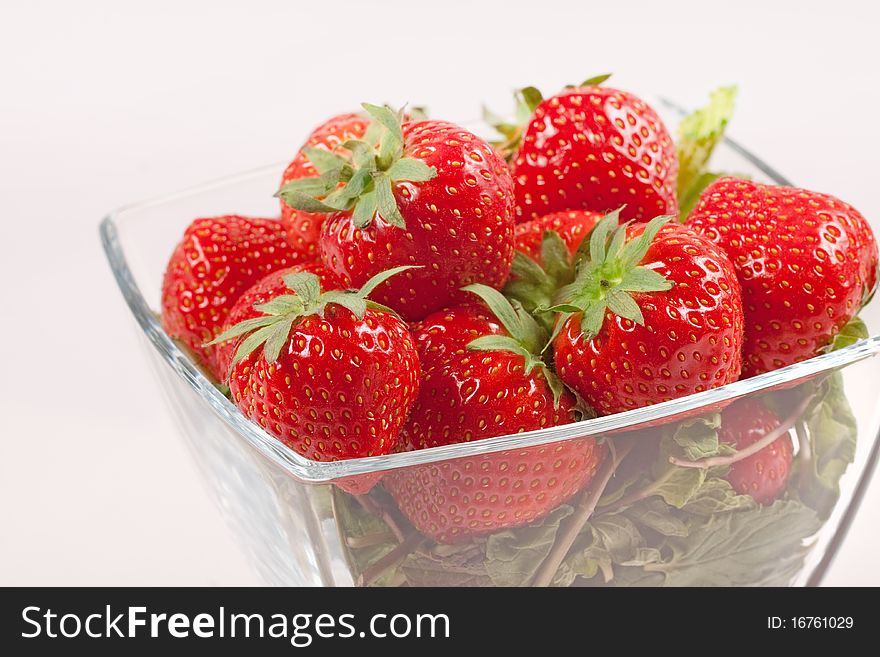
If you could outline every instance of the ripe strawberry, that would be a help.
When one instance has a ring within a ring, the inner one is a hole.
[[[567,211],[554,212],[529,221],[517,224],[515,228],[515,251],[525,254],[539,265],[543,265],[541,250],[543,237],[546,231],[554,231],[560,236],[571,254],[574,255],[583,241],[599,221],[603,218],[603,214],[589,210],[565,210]]]
[[[792,465],[792,442],[789,434],[785,433],[777,439],[754,454],[732,464],[726,477],[737,493],[750,496],[761,505],[770,504],[782,494],[786,486]],[[721,416],[722,422],[719,437],[722,442],[732,445],[738,450],[743,450],[780,427],[779,417],[760,401],[753,399],[743,399],[724,410]]]
[[[305,143],[284,171],[282,178],[282,186],[291,181],[318,175],[308,156],[310,149],[323,149],[330,152],[346,141],[363,138],[370,124],[370,117],[355,113],[347,113],[333,117],[318,127],[310,134]],[[325,215],[321,213],[306,212],[292,208],[281,198],[281,219],[288,233],[288,239],[297,257],[294,262],[304,262],[318,257],[318,240]]]
[[[877,245],[868,223],[855,209],[834,197],[805,190],[773,186],[727,177],[718,180],[707,187],[687,221],[687,225],[725,250],[733,263],[742,289],[746,325],[743,355],[743,376],[751,376],[807,359],[821,352],[850,319],[857,313],[876,285],[878,254]]]
[[[231,308],[241,294],[266,274],[290,266],[295,257],[287,242],[284,229],[279,221],[231,215],[196,219],[188,227],[172,255],[165,271],[162,293],[162,321],[164,330],[172,337],[180,341],[220,380],[223,374],[216,361],[216,346],[204,346],[220,332]]]
[[[366,299],[375,286],[401,270],[391,270],[375,277],[358,291],[321,291],[318,275],[308,272],[289,273],[283,279],[293,294],[282,294],[257,307],[264,315],[241,322],[219,336],[215,343],[245,335],[236,352],[229,383],[232,399],[242,412],[295,451],[313,460],[326,461],[387,454],[397,447],[400,429],[417,394],[420,372],[417,354],[406,325],[387,309]]]
[[[311,262],[272,272],[261,279],[242,294],[230,310],[223,327],[224,331],[230,329],[242,321],[257,318],[264,314],[254,306],[263,304],[280,295],[289,293],[290,289],[284,281],[286,276],[299,272],[307,272],[317,275],[322,289],[336,290],[342,287],[336,276],[317,261]],[[221,380],[225,380],[229,373],[231,364],[240,340],[229,340],[216,345],[216,360]]]
[[[386,108],[363,105],[384,129],[378,150],[366,142],[348,142],[351,159],[323,154],[314,164],[322,176],[291,182],[278,192],[290,205],[303,210],[330,212],[322,230],[320,248],[324,263],[348,285],[359,286],[377,272],[398,265],[421,265],[377,288],[375,299],[399,311],[408,321],[417,319],[462,299],[461,286],[477,282],[500,288],[508,276],[513,255],[513,183],[504,162],[486,142],[454,124],[438,121],[410,122],[401,127],[399,117]],[[339,182],[346,182],[344,189],[338,189]]]
[[[570,88],[538,104],[521,140],[511,166],[515,182],[517,221],[526,221],[552,212],[577,208],[604,212],[626,205],[621,216],[644,223],[656,215],[678,213],[676,186],[678,168],[675,147],[669,134],[655,111],[643,101],[630,93],[599,86],[592,80],[579,87]]]
[[[743,326],[742,303],[733,265],[715,244],[684,226],[666,223],[671,217],[657,217],[649,223],[617,227],[618,217],[614,211],[595,228],[589,240],[589,256],[580,264],[575,281],[560,292],[558,304],[550,309],[560,312],[553,347],[558,376],[600,414],[611,414],[699,392],[735,381],[739,377]]]
[[[466,305],[432,314],[413,328],[423,370],[420,394],[402,434],[407,445],[416,449],[466,442],[572,422],[577,419],[575,398],[559,382],[537,355],[548,337],[522,308],[515,308],[497,291],[479,284],[464,289],[481,297],[487,305]],[[590,481],[606,451],[591,438],[424,465],[390,473],[384,482],[403,513],[422,532],[438,542],[451,542],[466,536],[488,533],[534,521],[571,497]]]

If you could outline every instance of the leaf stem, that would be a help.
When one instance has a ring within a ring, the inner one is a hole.
[[[361,495],[355,495],[356,499],[367,512],[382,519],[399,543],[403,543],[407,536],[385,506],[379,503],[368,494]]]
[[[426,539],[417,532],[413,531],[410,535],[405,538],[398,546],[391,550],[373,563],[360,574],[355,582],[355,586],[360,587],[368,586],[391,568],[395,567],[399,564]]]
[[[617,440],[616,449],[612,450],[610,456],[597,473],[589,487],[585,490],[575,508],[574,513],[565,520],[548,555],[537,571],[532,582],[532,587],[548,587],[571,547],[594,511],[600,498],[617,468],[626,457],[634,445],[628,440]]]
[[[802,416],[814,398],[813,394],[805,397],[795,409],[778,427],[747,447],[730,455],[713,457],[692,461],[671,456],[668,462],[681,467],[707,469],[713,467],[730,465],[750,457],[774,442],[788,432]]]

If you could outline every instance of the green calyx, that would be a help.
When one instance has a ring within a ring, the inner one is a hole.
[[[222,333],[206,345],[213,345],[246,335],[238,347],[230,368],[230,373],[234,366],[262,345],[266,361],[272,363],[277,360],[294,324],[306,317],[313,315],[323,316],[328,304],[335,304],[348,310],[362,320],[368,308],[395,314],[393,310],[367,298],[379,285],[400,272],[418,267],[412,266],[401,266],[380,273],[370,279],[358,290],[343,290],[321,291],[319,276],[309,272],[295,272],[283,277],[284,284],[294,293],[277,296],[265,303],[253,305],[254,309],[262,312],[263,316],[242,321]]]
[[[515,253],[510,278],[503,291],[504,295],[519,302],[529,313],[533,313],[545,328],[552,329],[553,319],[552,313],[538,313],[537,309],[551,306],[558,290],[573,281],[575,272],[574,260],[561,236],[555,230],[546,230],[543,235],[541,246],[541,264],[519,251]]]
[[[582,313],[581,327],[585,341],[594,338],[600,331],[607,311],[644,326],[643,314],[632,294],[667,291],[675,284],[652,269],[641,264],[659,230],[675,218],[671,216],[658,216],[646,225],[642,234],[631,240],[626,239],[627,224],[619,225],[619,209],[610,213],[597,224],[576,255],[576,274],[573,282],[560,289],[553,306],[538,311],[551,311],[565,315],[556,324],[556,331],[560,330],[568,316],[574,313]]]
[[[507,330],[509,335],[486,335],[475,339],[468,344],[468,349],[476,351],[507,351],[523,357],[525,363],[523,372],[527,375],[537,368],[544,376],[553,394],[555,407],[558,407],[565,386],[542,359],[541,355],[548,341],[548,333],[517,300],[510,301],[501,292],[483,284],[474,284],[460,288],[479,297]]]
[[[511,160],[518,149],[522,139],[522,135],[537,107],[544,100],[540,90],[533,86],[529,86],[514,91],[515,106],[513,116],[508,118],[495,113],[483,106],[483,120],[497,131],[503,138],[490,142],[493,146],[507,161]],[[598,86],[610,77],[609,73],[585,79],[578,87]],[[575,85],[566,85],[566,89],[575,88]]]
[[[403,155],[404,142],[402,129],[403,111],[395,112],[388,107],[363,103],[363,108],[371,115],[372,123],[362,140],[347,140],[334,151],[317,148],[306,148],[305,153],[319,175],[315,177],[293,180],[282,186],[276,194],[291,207],[308,212],[325,212],[352,211],[354,225],[360,229],[369,226],[377,214],[394,226],[405,229],[405,221],[399,210],[393,191],[393,184],[400,181],[425,182],[437,176],[437,171],[419,159]]]

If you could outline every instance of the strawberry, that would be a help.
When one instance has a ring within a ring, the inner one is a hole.
[[[667,130],[656,112],[642,100],[632,94],[598,85],[607,75],[568,89],[539,103],[522,135],[520,144],[513,157],[511,167],[515,182],[517,221],[527,221],[552,212],[571,209],[588,209],[603,212],[625,205],[622,215],[624,219],[645,222],[657,215],[678,213],[676,186],[678,168],[675,147]]]
[[[283,226],[276,220],[227,215],[217,217],[196,219],[187,228],[181,241],[175,249],[166,268],[162,291],[162,322],[164,330],[187,347],[217,379],[224,373],[216,361],[216,346],[204,346],[220,332],[231,308],[241,294],[266,274],[290,266],[296,258],[288,244]]]
[[[572,422],[577,419],[576,402],[537,355],[547,337],[528,314],[510,304],[500,293],[486,286],[472,285],[464,289],[481,297],[487,305],[469,304],[432,314],[413,328],[423,370],[420,394],[402,434],[408,447],[417,449],[466,442]],[[385,484],[401,510],[420,531],[440,543],[451,542],[467,536],[489,533],[534,521],[567,500],[590,481],[605,453],[605,448],[590,438],[447,461],[396,471],[385,477]]]
[[[780,497],[786,487],[793,459],[792,442],[788,432],[754,454],[732,464],[726,478],[737,493],[750,496],[760,504],[766,505]],[[739,450],[743,450],[780,427],[779,418],[759,400],[748,398],[737,402],[722,412],[719,439]]]
[[[301,271],[283,277],[290,293],[277,296],[255,308],[265,314],[240,322],[216,338],[214,344],[243,336],[236,351],[229,382],[231,397],[242,413],[295,451],[312,460],[329,461],[387,454],[398,448],[400,430],[418,392],[420,370],[416,350],[406,325],[390,310],[366,298],[379,283],[402,270],[398,269],[379,274],[358,291],[322,291],[317,274]],[[342,484],[349,492],[365,492],[379,477],[369,476]]]
[[[554,231],[560,236],[571,254],[574,255],[583,241],[602,218],[604,214],[588,210],[565,210],[567,211],[554,212],[529,221],[517,224],[515,228],[515,251],[525,254],[539,265],[543,264],[541,252],[542,239],[546,231]]]
[[[681,225],[667,223],[672,217],[657,217],[647,224],[617,226],[619,215],[614,211],[599,223],[590,236],[589,251],[579,265],[575,281],[561,290],[558,303],[550,309],[559,312],[553,346],[557,375],[600,414],[612,414],[695,393],[735,381],[739,377],[743,326],[742,302],[734,268],[722,250],[706,238]]]
[[[374,294],[377,301],[392,307],[410,322],[463,299],[460,287],[476,282],[500,288],[508,276],[513,255],[513,183],[505,163],[484,140],[453,124],[437,121],[400,122],[400,117],[386,108],[363,105],[383,129],[378,149],[365,141],[350,141],[343,144],[351,156],[312,152],[320,177],[290,182],[278,192],[287,203],[302,210],[329,212],[322,230],[320,248],[323,261],[346,285],[358,286],[379,271],[399,265],[421,266],[383,284]]]
[[[810,358],[825,349],[833,338],[860,309],[876,286],[878,255],[877,245],[868,222],[851,206],[831,196],[794,188],[771,186],[725,176],[708,186],[687,221],[687,225],[725,250],[733,263],[742,289],[746,325],[743,355],[743,376],[752,376]]]
[[[345,113],[331,118],[314,130],[285,170],[282,177],[282,186],[294,180],[313,177],[318,175],[309,158],[310,149],[322,149],[331,151],[348,140],[363,138],[370,124],[369,117],[355,113]],[[281,198],[281,220],[287,230],[289,241],[297,257],[296,262],[308,261],[318,257],[318,241],[325,214],[302,211],[291,207]]]
[[[272,272],[260,280],[243,293],[229,311],[223,330],[229,330],[240,322],[262,316],[262,312],[254,307],[267,303],[272,299],[283,294],[287,294],[290,290],[284,280],[286,276],[299,272],[307,272],[317,275],[322,289],[336,290],[341,288],[338,278],[317,261],[311,262]],[[222,380],[228,375],[239,341],[229,340],[218,344],[216,350],[216,360]]]

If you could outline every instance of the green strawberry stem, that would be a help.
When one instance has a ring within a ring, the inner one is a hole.
[[[551,305],[558,290],[572,282],[575,273],[574,260],[559,233],[553,230],[548,230],[543,233],[541,248],[541,259],[543,267],[527,255],[519,251],[515,252],[510,278],[503,291],[506,297],[516,300],[546,328],[552,331],[554,317],[552,313],[536,312],[540,308],[545,308]]]
[[[607,310],[640,325],[644,325],[644,317],[632,294],[670,290],[674,283],[648,267],[640,264],[660,229],[674,217],[668,216],[656,217],[646,225],[642,234],[631,240],[626,239],[627,224],[619,225],[620,208],[610,213],[597,224],[577,254],[577,273],[574,281],[560,290],[554,305],[548,308],[538,308],[539,312],[555,312],[561,314],[551,340],[555,338],[569,316],[575,313],[582,313],[581,327],[585,340],[590,340],[600,332]]]
[[[403,157],[404,141],[402,128],[403,110],[394,113],[389,107],[362,103],[363,108],[372,116],[372,123],[363,140],[348,140],[339,146],[347,155],[316,148],[306,149],[305,153],[319,175],[315,177],[297,179],[284,184],[276,194],[288,205],[301,211],[326,213],[351,210],[355,227],[362,228],[369,226],[378,213],[387,222],[400,228],[405,228],[405,221],[399,210],[393,191],[393,183],[402,181],[425,182],[437,176],[437,170],[414,157]]]
[[[296,272],[283,277],[284,284],[294,293],[277,296],[265,303],[254,305],[254,309],[263,312],[263,316],[242,321],[222,333],[206,345],[213,345],[244,336],[236,352],[230,368],[230,373],[235,366],[262,345],[267,362],[272,363],[277,360],[293,325],[307,316],[323,315],[328,303],[345,307],[359,319],[363,319],[367,309],[396,314],[393,310],[367,298],[378,286],[393,276],[417,266],[401,266],[384,271],[371,278],[358,290],[342,290],[321,291],[319,276],[309,272]]]
[[[557,571],[586,523],[592,515],[605,489],[614,473],[633,447],[631,439],[622,438],[615,441],[613,450],[578,501],[572,514],[563,521],[564,525],[560,527],[551,550],[536,572],[532,583],[532,587],[548,587]]]
[[[482,284],[473,284],[460,288],[479,297],[498,319],[510,335],[489,335],[476,338],[467,345],[469,350],[494,351],[506,351],[522,356],[525,362],[524,372],[528,376],[536,367],[540,370],[553,394],[555,407],[558,408],[565,386],[539,355],[545,350],[549,334],[519,302],[509,300],[497,290]]]
[[[717,456],[691,461],[673,456],[669,456],[669,462],[679,467],[706,469],[721,466],[728,466],[752,456],[790,431],[795,424],[802,418],[810,405],[817,397],[813,394],[805,397],[788,417],[780,423],[778,427],[750,445],[729,455]]]

